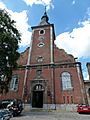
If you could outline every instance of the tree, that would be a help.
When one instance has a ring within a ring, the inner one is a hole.
[[[3,10],[0,10],[0,93],[6,92],[4,93],[8,92],[9,84],[11,80],[12,76],[12,70],[17,67],[17,62],[16,62],[19,57],[19,55],[20,55],[18,51],[17,51],[19,47],[18,44],[21,40],[21,36],[15,25],[15,21],[13,20],[11,20],[11,18],[7,11]]]

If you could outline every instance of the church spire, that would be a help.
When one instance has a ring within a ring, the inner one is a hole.
[[[49,24],[48,19],[49,21],[48,15],[47,17],[46,7],[45,5],[45,10],[44,14],[41,18],[40,24],[38,25],[45,25]]]

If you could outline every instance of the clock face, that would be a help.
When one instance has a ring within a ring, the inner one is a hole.
[[[44,40],[44,36],[39,36],[38,40],[43,41]]]

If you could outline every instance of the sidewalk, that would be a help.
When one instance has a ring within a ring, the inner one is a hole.
[[[24,104],[24,109],[25,113],[27,110],[27,112],[32,111],[39,111],[37,112],[42,111],[53,111],[62,112],[60,111],[65,112],[63,111],[72,112],[76,112],[77,110],[76,105],[56,105],[56,108],[55,106],[56,109],[52,109],[48,104],[48,107],[44,108],[32,108],[30,104]]]

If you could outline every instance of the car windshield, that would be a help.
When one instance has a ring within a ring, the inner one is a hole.
[[[21,105],[22,103],[22,101],[18,99],[17,100],[15,99],[9,99],[5,100],[1,100],[0,103],[0,109],[6,108],[13,105],[19,105],[17,104]]]
[[[7,105],[11,103],[11,100],[3,100],[1,101],[0,102],[0,109],[7,108]]]

